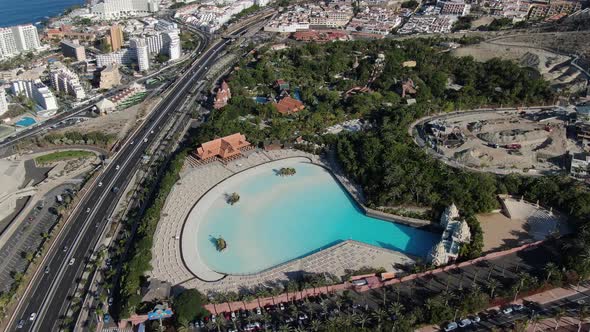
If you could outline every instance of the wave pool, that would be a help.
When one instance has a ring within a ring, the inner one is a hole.
[[[349,239],[415,256],[424,257],[433,245],[440,239],[440,235],[399,224],[367,217],[327,170],[300,158],[276,161],[249,169],[225,180],[202,197],[190,213],[184,227],[182,239],[183,258],[191,271],[196,274],[205,266],[212,271],[227,274],[252,274],[313,253]],[[296,169],[296,175],[281,177],[275,173],[282,167],[292,167]],[[227,249],[221,252],[216,250],[214,239],[220,236],[227,241]],[[226,195],[236,192],[241,196],[239,202],[232,206],[226,202]]]

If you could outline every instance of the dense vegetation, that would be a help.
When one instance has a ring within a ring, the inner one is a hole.
[[[327,126],[352,118],[392,118],[400,124],[406,124],[416,117],[432,111],[464,109],[476,106],[491,105],[538,104],[553,98],[547,85],[533,69],[519,67],[512,62],[495,59],[480,64],[471,58],[455,58],[444,52],[439,46],[441,39],[420,39],[401,42],[388,40],[368,42],[338,42],[327,45],[310,44],[270,53],[266,48],[255,54],[244,58],[239,64],[240,69],[230,75],[229,82],[233,97],[222,111],[214,112],[204,127],[199,138],[203,140],[239,131],[245,133],[252,142],[259,143],[268,138],[286,140],[301,136],[308,140],[323,143],[326,137],[320,136]],[[270,103],[258,105],[251,97],[259,96],[273,98],[279,93],[273,84],[278,78],[290,83],[292,95],[296,89],[307,109],[290,117],[281,116]],[[418,88],[415,97],[419,106],[407,107],[400,95],[401,80],[412,78]],[[347,96],[343,94],[351,88],[366,86],[371,87],[371,92]],[[448,80],[464,87],[458,91],[447,89]],[[418,63],[415,68],[403,67],[402,62],[413,59]],[[375,66],[379,53],[384,54],[384,64],[382,68]]]
[[[466,259],[480,255],[483,234],[474,214],[499,207],[495,194],[510,193],[558,209],[569,216],[577,230],[574,241],[568,241],[566,267],[581,277],[590,276],[590,244],[590,194],[585,185],[565,177],[526,178],[515,175],[501,177],[451,168],[432,158],[413,143],[407,129],[413,121],[430,113],[488,105],[542,104],[552,100],[553,96],[547,85],[535,71],[496,59],[483,63],[476,62],[471,58],[453,58],[438,47],[439,39],[400,41],[333,43],[324,45],[310,44],[277,52],[261,52],[243,59],[229,79],[233,97],[228,105],[220,111],[214,111],[195,136],[197,143],[236,132],[243,132],[251,142],[260,143],[271,138],[289,142],[298,137],[331,148],[347,174],[362,186],[368,198],[368,204],[373,207],[422,206],[438,212],[453,201],[466,218],[473,235],[472,242],[461,250],[462,257]],[[176,179],[185,154],[179,154],[162,180],[157,196],[141,222],[136,243],[122,281],[123,313],[131,313],[139,303],[137,292],[143,275],[150,267],[152,237],[165,199]],[[518,288],[491,286],[486,295],[481,290],[467,296],[430,296],[424,309],[401,310],[409,317],[407,325],[438,322],[450,318],[449,303],[472,310],[485,306],[495,295],[507,296],[542,285],[538,278],[523,276]],[[257,96],[272,98],[279,93],[272,85],[277,78],[290,82],[292,95],[297,90],[307,109],[292,116],[282,116],[269,104],[257,104],[251,98]],[[352,118],[363,118],[372,125],[373,130],[337,135],[324,135],[327,126]],[[408,106],[400,94],[400,81],[412,78],[417,87],[416,104]],[[347,96],[344,92],[355,86],[370,86],[370,92]],[[545,281],[560,283],[565,277],[556,269]],[[402,62],[414,59],[418,65],[414,68],[402,67]],[[462,85],[459,91],[447,89],[447,81]],[[198,313],[191,311],[181,315],[187,320],[198,317]],[[379,53],[384,54],[384,63],[381,68],[375,65]]]
[[[39,139],[37,143],[40,145],[48,144],[46,143],[57,145],[75,145],[73,144],[82,145],[96,145],[104,147],[107,147],[115,141],[116,135],[101,133],[103,132],[95,131],[86,133],[82,133],[74,131],[63,133],[56,133],[48,134]]]
[[[153,242],[153,236],[157,226],[164,203],[172,188],[178,179],[178,175],[182,167],[187,154],[186,149],[177,154],[168,166],[168,170],[159,181],[158,186],[158,192],[152,200],[150,206],[143,215],[138,226],[133,247],[128,255],[131,259],[125,264],[120,282],[121,286],[120,292],[121,302],[121,315],[128,318],[139,307],[142,297],[138,294],[145,272],[151,269],[151,250]]]
[[[94,153],[89,151],[75,150],[71,150],[67,151],[59,151],[40,156],[34,159],[39,164],[46,164],[64,160],[73,159],[87,158],[92,157],[95,155]]]

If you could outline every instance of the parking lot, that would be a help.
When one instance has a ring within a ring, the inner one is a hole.
[[[0,262],[0,292],[5,292],[9,290],[13,284],[16,276],[24,272],[29,263],[28,259],[32,259],[43,241],[43,234],[48,233],[57,221],[56,209],[57,205],[55,198],[56,196],[74,188],[72,184],[68,184],[59,186],[52,190],[45,196],[44,203],[39,202],[35,203],[37,207],[31,211],[22,224],[8,241],[6,245],[0,250],[0,257],[5,257]]]

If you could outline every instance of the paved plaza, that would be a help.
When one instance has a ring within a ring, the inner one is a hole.
[[[203,263],[198,269],[191,264],[192,274],[182,260],[181,239],[185,221],[200,198],[217,184],[234,174],[252,167],[280,159],[298,157],[305,158],[317,164],[324,165],[318,156],[295,150],[261,151],[256,150],[247,152],[245,157],[231,162],[225,165],[219,162],[215,162],[197,167],[193,167],[187,162],[179,180],[167,199],[154,239],[151,277],[185,288],[196,288],[204,292],[218,292],[237,291],[292,278],[304,272],[328,273],[338,276],[345,274],[347,270],[354,270],[365,266],[382,267],[390,271],[397,271],[399,267],[414,263],[414,258],[398,252],[376,247],[353,241],[347,241],[313,254],[281,265],[259,273],[244,276],[232,275],[225,276],[209,269]]]
[[[509,197],[501,197],[502,202],[504,207],[502,213],[497,212],[478,215],[478,219],[484,232],[484,252],[490,252],[502,250],[545,239],[550,235],[554,233],[562,235],[569,233],[570,231],[565,218],[558,214],[526,201]]]

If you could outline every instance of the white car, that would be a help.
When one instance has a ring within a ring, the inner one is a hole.
[[[444,331],[449,332],[447,331],[452,331],[458,328],[458,327],[457,323],[453,322],[452,322],[448,324],[444,327]]]
[[[33,314],[32,312],[29,318],[30,321],[34,321],[36,319],[37,313],[33,312]]]
[[[86,213],[90,213],[91,209],[89,208],[87,208],[86,211]]]
[[[513,311],[514,310],[510,307],[506,307],[508,308],[504,308],[502,311],[502,313],[506,314],[507,315],[511,314]]]
[[[99,182],[98,185],[98,187],[102,187],[102,182]]]
[[[75,258],[71,258],[68,265],[71,266],[75,263]]]
[[[261,309],[262,308],[258,307],[256,308],[256,312],[259,316],[260,315],[262,314]]]
[[[469,326],[467,325],[471,325],[471,320],[466,318],[467,319],[462,319],[458,324],[458,326],[463,328],[464,327]]]
[[[120,168],[120,166],[118,165],[116,165],[116,170],[119,170]]]

